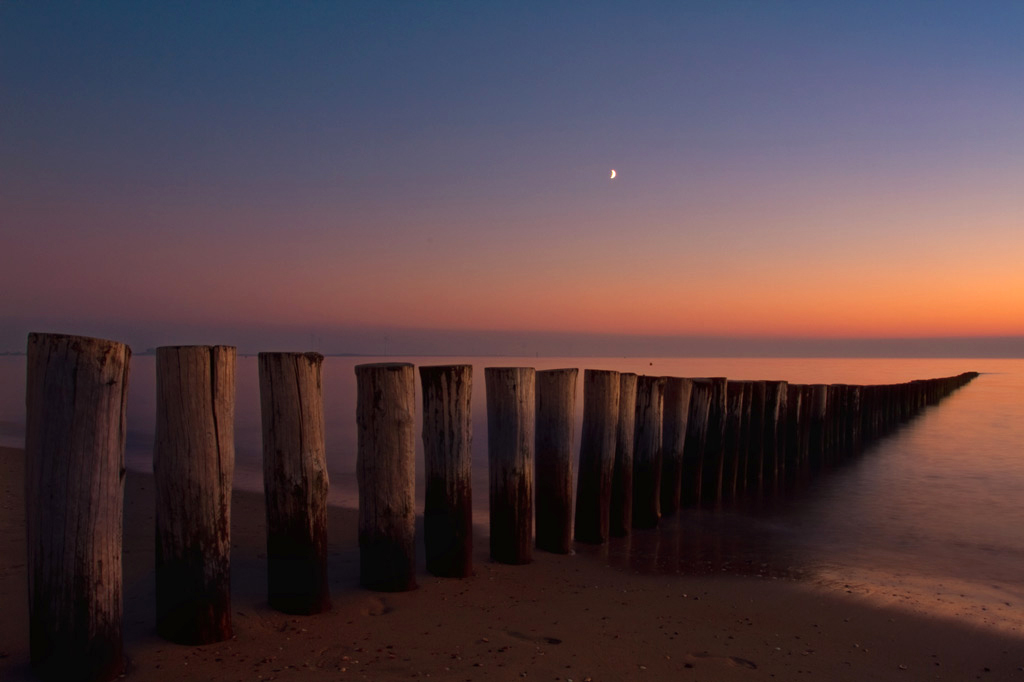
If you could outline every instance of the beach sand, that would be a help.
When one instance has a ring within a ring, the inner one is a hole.
[[[486,539],[476,539],[476,576],[462,580],[434,578],[421,571],[418,590],[394,594],[373,593],[359,588],[355,510],[330,509],[332,612],[303,618],[277,613],[266,606],[263,503],[261,495],[235,491],[233,506],[233,577],[234,639],[202,647],[176,646],[157,637],[154,626],[153,483],[150,475],[128,472],[125,497],[124,637],[129,679],[146,680],[481,680],[785,680],[1024,680],[1024,640],[959,623],[875,607],[854,596],[828,592],[799,581],[748,576],[648,575],[610,564],[599,549],[563,556],[537,552],[532,565],[506,566],[488,561]],[[0,448],[0,681],[29,679],[22,452]]]

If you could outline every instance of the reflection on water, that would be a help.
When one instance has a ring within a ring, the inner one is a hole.
[[[657,530],[637,531],[625,538],[613,538],[606,547],[576,546],[577,553],[598,558],[612,566],[644,574],[662,574],[709,575],[721,573],[767,577],[800,578],[805,573],[795,564],[792,550],[765,531],[763,520],[725,512],[687,510],[664,520]]]
[[[1024,557],[1024,505],[1020,501],[1024,474],[1024,374],[1016,371],[982,376],[842,466],[773,496],[721,511],[687,510],[662,520],[659,530],[638,532],[598,549],[578,546],[576,551],[630,571],[664,574],[737,574],[804,580],[886,604],[1024,634],[1024,574],[1019,570]],[[1014,362],[1012,368],[1019,371],[1024,363]]]
[[[659,530],[638,532],[599,548],[579,546],[577,552],[626,570],[665,573],[735,573],[803,579],[886,602],[1024,633],[1024,503],[1024,360],[789,359],[457,358],[402,358],[417,365],[473,363],[474,509],[476,524],[486,526],[487,492],[486,419],[482,371],[485,366],[579,367],[687,377],[724,376],[734,379],[784,378],[797,383],[890,383],[979,371],[984,374],[841,467],[815,478],[798,490],[717,512],[689,510],[662,520]],[[327,358],[323,366],[327,450],[333,504],[355,505],[355,365],[380,358]],[[255,357],[238,359],[236,426],[236,487],[261,491],[258,378]],[[130,467],[150,471],[155,405],[154,358],[135,357],[130,378],[128,459]],[[24,415],[24,357],[0,358],[0,444],[21,446]],[[581,372],[577,403],[576,446],[582,421]],[[422,509],[422,451],[418,452],[419,500]]]

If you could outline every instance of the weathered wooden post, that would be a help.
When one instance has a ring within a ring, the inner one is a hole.
[[[752,405],[754,388],[752,381],[742,381],[743,390],[742,405],[742,412],[738,455],[739,461],[737,471],[737,490],[739,495],[745,495],[748,489],[750,464]]]
[[[843,385],[841,394],[842,398],[842,414],[840,423],[841,445],[844,458],[850,457],[854,451],[854,432],[853,423],[855,411],[855,386],[851,385]]]
[[[27,359],[25,451],[26,470],[25,487],[30,660],[43,679],[100,682],[117,678],[124,670],[122,639],[122,533],[126,396],[131,352],[125,344],[86,337],[32,333],[27,338]]]
[[[812,468],[817,469],[821,468],[827,462],[828,420],[828,406],[829,386],[824,384],[815,384],[811,386],[812,392],[811,397],[809,423],[809,441],[810,455]]]
[[[723,448],[725,431],[727,388],[728,380],[722,376],[708,379],[711,383],[709,399],[707,425],[701,478],[702,486],[700,501],[707,506],[714,506],[720,502],[723,482]]]
[[[891,432],[900,425],[902,418],[902,393],[900,384],[890,384],[888,387],[890,397],[889,412],[890,412],[887,432]]]
[[[723,497],[732,500],[737,497],[740,459],[740,446],[742,438],[744,395],[746,388],[746,382],[729,381],[726,387],[726,401],[725,428],[723,448],[723,460],[724,472]]]
[[[662,437],[662,467],[660,496],[661,514],[666,515],[675,513],[680,507],[684,454],[692,382],[688,379],[675,377],[665,377]]]
[[[827,441],[826,454],[828,463],[834,463],[842,458],[842,432],[841,425],[844,408],[844,384],[830,384],[828,388],[827,411]]]
[[[628,534],[632,526],[633,454],[635,425],[637,376],[633,373],[620,373],[618,423],[609,517],[609,534],[614,537],[621,537]]]
[[[836,387],[836,398],[835,403],[836,408],[835,423],[835,437],[837,453],[839,459],[844,460],[849,456],[849,431],[848,427],[849,415],[849,386],[845,384],[838,384]]]
[[[850,448],[855,453],[860,451],[863,445],[862,440],[861,423],[862,417],[861,413],[862,407],[863,386],[855,385],[849,387],[849,398],[848,403],[849,417],[848,424]]]
[[[805,384],[801,386],[800,401],[800,414],[798,420],[798,431],[799,443],[797,448],[799,465],[805,474],[809,466],[810,448],[810,430],[812,407],[815,390],[812,385]]]
[[[764,438],[764,475],[766,484],[775,487],[779,480],[783,454],[779,446],[784,442],[786,387],[787,381],[766,381],[765,425]]]
[[[891,429],[893,425],[893,386],[889,384],[878,386],[880,400],[879,411],[879,425],[878,436],[881,437],[887,434]]]
[[[593,543],[604,543],[609,537],[612,482],[615,459],[619,417],[620,375],[617,371],[594,370],[584,370],[584,405],[575,519],[575,539],[580,542]]]
[[[865,443],[872,441],[875,437],[876,431],[878,407],[877,401],[878,391],[878,386],[873,385],[863,386],[862,399],[862,441]]]
[[[329,485],[324,442],[324,421],[321,376],[323,357],[316,353],[260,353],[258,357],[263,443],[263,472],[266,507],[268,578],[268,600],[271,607],[290,614],[312,614],[327,611],[330,607],[327,567],[327,498]]]
[[[578,368],[537,371],[535,375],[535,443],[534,462],[536,495],[535,502],[535,522],[536,548],[546,551],[565,554],[571,550],[573,524],[573,474],[572,469],[576,388]]]
[[[391,592],[406,591],[416,588],[414,502],[415,474],[415,381],[414,365],[406,363],[377,363],[356,366],[357,390],[357,479],[359,502],[360,581],[362,586],[372,590]]]
[[[784,470],[789,477],[794,477],[800,467],[801,420],[803,385],[789,383],[786,388],[787,392],[786,401],[787,408],[785,429],[786,429],[784,461],[785,465]]]
[[[682,479],[683,483],[680,504],[684,506],[693,506],[699,504],[701,499],[704,452],[707,438],[708,422],[712,390],[711,379],[696,378],[691,380],[691,393],[686,428]]]
[[[230,587],[230,530],[231,494],[234,463],[234,421],[236,348],[227,346],[181,346],[156,348],[157,413],[155,426],[154,481],[156,492],[156,603],[157,631],[164,637],[179,644],[208,644],[232,637]]]
[[[472,492],[471,485],[472,435],[471,405],[472,389],[472,365],[450,365],[446,366],[423,366],[419,368],[422,388],[423,417],[422,432],[426,482],[424,516],[424,536],[427,571],[442,577],[469,577],[473,571]]]
[[[499,562],[513,564],[526,564],[532,561],[534,432],[535,428],[535,370],[531,368],[485,368],[488,426],[490,541],[491,558]]]
[[[763,486],[764,472],[765,434],[765,417],[767,389],[765,380],[751,381],[752,389],[749,449],[748,460],[748,490],[755,491],[761,491]]]
[[[660,515],[660,495],[662,430],[665,378],[641,375],[638,379],[637,387],[633,463],[633,494],[632,527],[636,529],[647,529],[657,527]]]

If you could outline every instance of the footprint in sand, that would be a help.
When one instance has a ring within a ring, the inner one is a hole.
[[[732,656],[719,656],[713,655],[708,652],[691,653],[690,658],[721,661],[731,666],[737,667],[741,667],[749,669],[757,669],[757,664],[750,660]]]
[[[378,616],[390,613],[394,610],[383,598],[377,597],[369,597],[364,605],[360,609],[360,613],[365,616]]]
[[[534,642],[538,642],[556,645],[562,643],[562,640],[558,638],[546,636],[538,636],[530,635],[516,631],[506,630],[507,634],[518,639]]]

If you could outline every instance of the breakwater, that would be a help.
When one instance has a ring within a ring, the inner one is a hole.
[[[635,398],[620,399],[631,375],[584,373],[584,432],[578,472],[569,472],[568,499],[576,481],[577,518],[587,519],[575,540],[598,529],[586,542],[600,541],[603,501],[622,498],[625,449],[631,448],[630,512],[641,512],[625,528],[656,525],[675,489],[676,473],[665,475],[665,452],[682,440],[678,469],[679,506],[714,506],[734,497],[755,494],[843,459],[968,380],[971,375],[878,387],[815,386],[811,392],[824,396],[824,417],[817,420],[813,399],[804,408],[803,387],[779,381],[753,382],[638,376]],[[493,558],[523,564],[534,547],[533,526],[550,519],[552,528],[565,529],[565,462],[571,462],[572,437],[565,438],[565,402],[575,400],[575,384],[560,390],[552,375],[551,400],[543,400],[540,377],[528,367],[496,368],[487,376]],[[407,589],[416,569],[411,565],[414,420],[416,407],[414,367],[399,363],[358,368],[360,543],[366,556],[364,584],[375,589]],[[191,347],[158,350],[158,411],[169,410],[156,445],[175,439],[198,458],[196,463],[157,473],[202,494],[192,504],[158,513],[175,534],[197,534],[199,546],[217,546],[231,522],[222,515],[225,476],[230,480],[234,353],[227,347]],[[114,452],[113,464],[91,469],[86,463],[65,473],[105,476],[119,471],[117,433],[123,458],[124,401],[108,393],[120,390],[117,376],[127,378],[128,353],[120,345],[73,337],[35,336],[30,342],[29,413],[26,448],[30,463],[50,452],[73,452],[58,442],[63,437]],[[441,381],[437,391],[423,391],[423,414],[438,413],[432,421],[438,455],[428,456],[428,498],[432,503],[423,513],[443,532],[447,520],[465,529],[466,487],[454,473],[459,467],[436,463],[435,457],[448,457],[468,421],[468,399],[448,405],[452,382]],[[316,380],[270,409],[280,431],[297,410],[316,422]],[[299,479],[287,488],[298,493],[296,531],[317,526],[312,484]],[[195,578],[192,609],[216,615],[222,589]],[[316,429],[301,430],[295,445],[280,448],[279,458],[307,459]],[[197,574],[217,576],[224,559],[211,553]],[[540,484],[541,459],[554,462],[551,486]],[[70,495],[66,503],[80,509],[112,508]],[[93,406],[77,416],[60,417],[68,402]],[[462,490],[462,503],[445,505],[447,488]],[[428,557],[459,541],[429,541]],[[633,438],[624,438],[623,416],[633,414]],[[62,501],[44,486],[50,507]],[[43,464],[42,468],[52,476],[63,467]],[[299,386],[298,380],[284,379],[274,386]],[[269,460],[265,420],[264,472]],[[316,466],[299,465],[309,471],[314,482]],[[30,580],[41,572],[30,563]],[[95,523],[113,522],[108,512]],[[299,353],[314,365],[318,356]],[[103,490],[93,482],[82,489]],[[200,360],[181,361],[183,353]],[[83,668],[80,651],[75,669]]]

